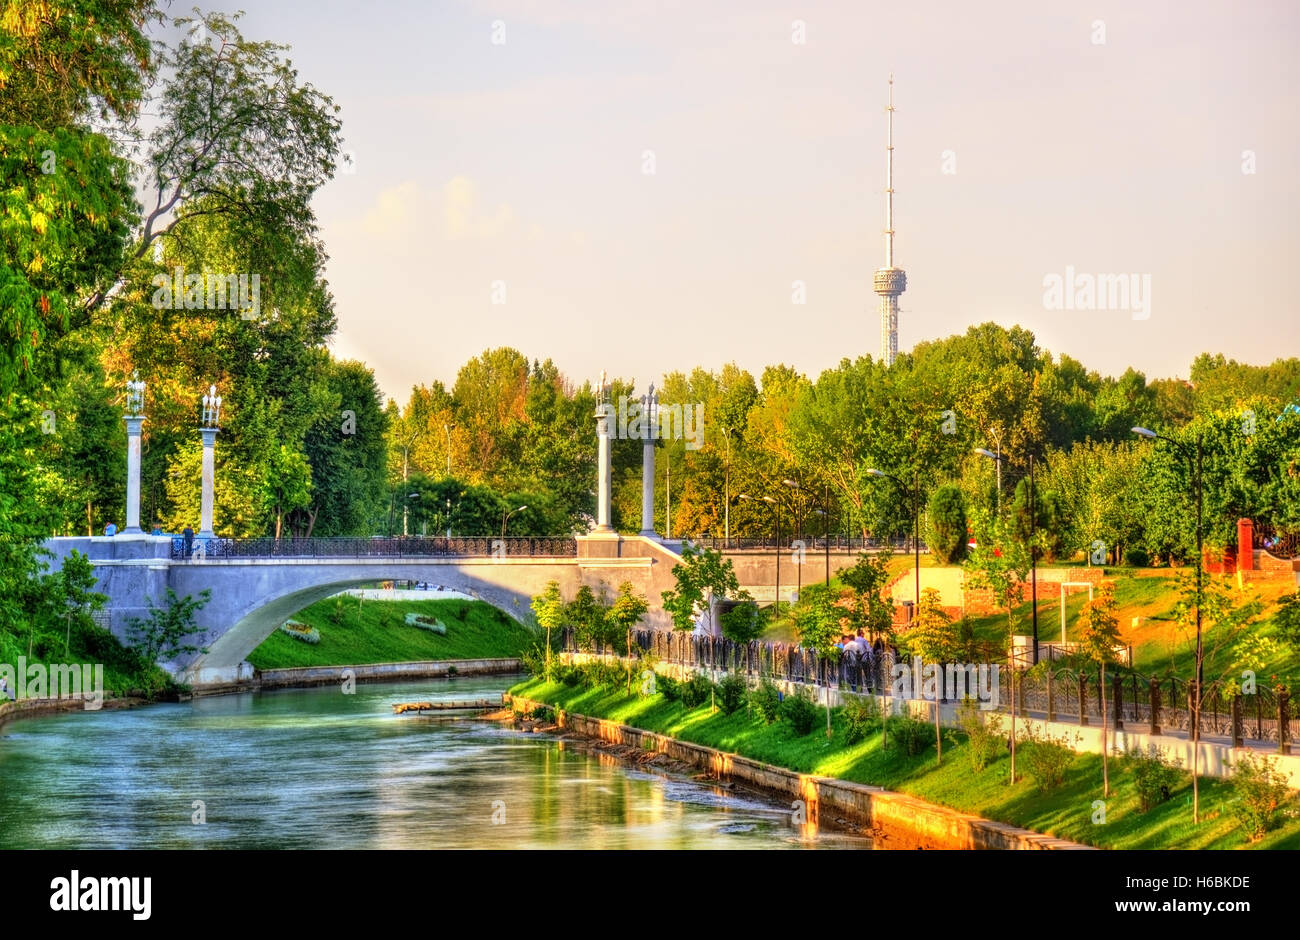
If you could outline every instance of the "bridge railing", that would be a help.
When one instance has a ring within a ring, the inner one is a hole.
[[[806,552],[825,551],[829,540],[829,551],[842,552],[878,551],[886,548],[898,552],[913,552],[914,543],[911,537],[852,537],[834,534],[827,536],[805,534],[802,538]],[[689,536],[689,541],[696,545],[724,551],[771,550],[778,548],[778,542],[772,537],[733,537],[729,539],[712,536]],[[787,536],[780,541],[779,548],[791,549],[794,536]],[[929,551],[922,540],[921,551]]]
[[[193,538],[187,553],[185,538],[177,535],[172,541],[171,558],[180,560],[197,557],[206,559],[223,558],[327,558],[350,557],[356,558],[457,557],[576,557],[577,543],[574,538],[554,537],[537,538],[515,537],[503,539],[488,537],[425,537],[421,536],[288,538]]]

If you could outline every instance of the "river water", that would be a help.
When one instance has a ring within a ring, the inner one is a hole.
[[[345,696],[337,686],[200,698],[188,703],[67,714],[12,722],[0,728],[0,848],[674,848],[870,848],[865,837],[793,826],[789,802],[728,791],[676,775],[650,772],[547,735],[522,734],[489,722],[393,715],[392,702],[495,698],[510,682],[499,677],[364,684]]]

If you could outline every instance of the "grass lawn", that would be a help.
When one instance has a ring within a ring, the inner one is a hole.
[[[327,598],[304,609],[290,618],[318,629],[321,641],[313,646],[277,630],[247,658],[258,669],[332,665],[356,665],[389,662],[515,657],[536,640],[531,630],[485,602],[449,599],[421,601],[362,601],[354,596],[342,595],[343,618],[337,625],[333,619],[338,598]],[[448,626],[445,637],[403,622],[409,611],[435,617]]]
[[[936,765],[933,744],[923,753],[911,758],[892,742],[885,751],[879,732],[856,744],[847,744],[841,709],[832,709],[833,736],[828,742],[822,724],[805,736],[798,736],[784,719],[767,726],[744,709],[728,716],[705,705],[689,710],[658,695],[626,697],[622,688],[570,686],[533,678],[514,687],[512,693],[586,715],[608,719],[785,767],[791,770],[887,787],[934,803],[1063,838],[1107,848],[1132,849],[1195,848],[1231,849],[1247,846],[1238,823],[1227,809],[1232,790],[1218,779],[1202,779],[1200,794],[1202,821],[1198,827],[1191,824],[1191,780],[1174,790],[1170,799],[1141,814],[1131,779],[1111,760],[1111,795],[1106,802],[1106,823],[1093,825],[1093,801],[1101,799],[1101,757],[1093,754],[1078,755],[1068,770],[1062,787],[1042,794],[1028,776],[1029,765],[1024,752],[1017,753],[1018,784],[1009,786],[1009,756],[998,757],[980,772],[972,771],[964,736],[953,733],[958,743],[945,745],[942,766]],[[1253,848],[1300,849],[1300,816],[1292,816]]]

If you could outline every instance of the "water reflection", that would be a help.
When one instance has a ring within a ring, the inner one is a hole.
[[[864,838],[793,826],[785,803],[640,769],[598,751],[477,721],[392,715],[391,702],[488,697],[503,689],[501,678],[360,685],[348,696],[331,687],[205,698],[188,703],[129,710],[71,714],[11,723],[0,730],[0,845],[37,848],[709,848],[870,847]],[[202,807],[206,824],[192,822]]]

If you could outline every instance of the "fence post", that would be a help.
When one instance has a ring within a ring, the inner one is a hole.
[[[1086,690],[1087,680],[1087,675],[1080,671],[1078,679],[1079,713],[1079,725],[1084,726],[1088,725],[1088,720],[1086,712],[1087,704],[1087,694]]]
[[[1240,695],[1233,695],[1231,703],[1231,734],[1233,747],[1243,747],[1242,717]]]
[[[1124,726],[1122,718],[1122,677],[1118,676],[1112,676],[1112,688],[1113,692],[1112,699],[1113,711],[1112,728],[1116,730],[1122,730]]]
[[[1278,691],[1278,714],[1279,754],[1288,755],[1292,752],[1289,740],[1289,691]]]
[[[1024,715],[1026,710],[1025,699],[1025,676],[1022,674],[1019,678],[1016,689],[1017,695],[1017,706],[1019,714]]]
[[[1050,668],[1046,673],[1047,711],[1046,721],[1050,722],[1055,721],[1055,696],[1054,675]]]
[[[1160,697],[1159,684],[1157,679],[1153,678],[1149,680],[1150,698],[1150,732],[1153,736],[1161,734],[1161,729],[1159,721],[1160,704],[1161,700]]]

